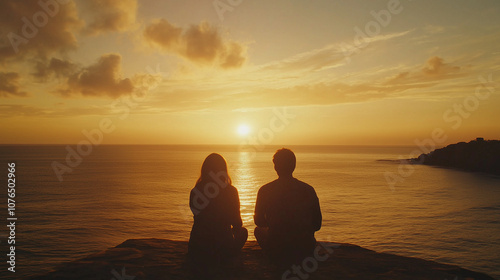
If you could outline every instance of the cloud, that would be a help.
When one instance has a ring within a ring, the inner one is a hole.
[[[449,75],[452,75],[460,71],[460,67],[454,66],[444,63],[444,60],[439,57],[435,56],[428,59],[427,64],[423,69],[423,73],[429,76],[437,77],[441,77]]]
[[[145,39],[150,43],[159,47],[163,50],[180,56],[200,65],[213,65],[225,69],[242,67],[246,60],[246,47],[240,43],[223,38],[219,29],[212,26],[208,22],[203,22],[197,25],[191,25],[185,30],[170,23],[164,19],[157,19],[147,26],[143,33]]]
[[[44,114],[42,109],[37,107],[25,105],[15,104],[0,104],[0,117],[5,118],[7,118],[15,116],[39,116]]]
[[[182,28],[173,25],[164,19],[158,19],[146,27],[143,34],[145,38],[163,48],[168,51],[174,51],[179,48],[181,36],[183,31]]]
[[[300,85],[288,87],[274,88],[254,88],[247,91],[235,94],[230,91],[221,92],[217,90],[205,90],[201,89],[195,90],[188,89],[168,90],[161,95],[155,104],[161,107],[164,112],[187,111],[222,110],[231,110],[272,107],[291,106],[316,106],[363,102],[392,97],[391,93],[384,91],[384,87],[367,83],[350,84],[339,82],[332,82],[330,83],[320,83],[308,85]]]
[[[40,81],[46,81],[54,76],[59,79],[61,79],[69,76],[76,72],[77,68],[77,65],[69,61],[55,58],[51,58],[51,59],[48,63],[44,63],[40,61],[36,63],[35,70],[36,72],[32,73],[35,78]]]
[[[373,69],[367,69],[357,73],[355,78],[346,79],[332,75],[328,78],[317,81],[299,76],[291,81],[287,80],[282,83],[275,81],[281,77],[279,72],[286,72],[291,69],[322,69],[328,65],[335,65],[334,60],[322,66],[320,56],[324,54],[327,58],[325,49],[308,53],[302,56],[266,65],[253,72],[248,73],[246,81],[236,80],[232,81],[230,74],[218,84],[214,84],[210,87],[194,85],[188,88],[184,87],[176,88],[174,83],[165,89],[155,104],[160,106],[165,111],[200,110],[232,110],[280,106],[325,106],[338,104],[368,102],[376,100],[405,98],[414,99],[437,99],[441,93],[448,97],[450,89],[457,94],[457,87],[462,89],[468,82],[461,79],[470,74],[452,63],[446,63],[444,59],[437,57],[431,57],[425,63],[407,68],[399,67],[373,75]],[[280,66],[285,71],[278,71]],[[268,81],[264,76],[271,77]]]
[[[423,28],[423,29],[426,33],[431,34],[440,34],[445,32],[446,28],[442,26],[430,25],[428,25]]]
[[[188,29],[183,37],[186,45],[185,48],[185,56],[193,60],[203,62],[210,62],[214,60],[217,56],[220,49],[221,51],[223,46],[222,39],[217,30],[213,28],[206,22],[203,22],[197,26],[193,25]]]
[[[121,79],[121,56],[117,54],[108,54],[100,57],[100,59],[94,64],[84,68],[72,75],[68,77],[66,88],[58,91],[64,96],[70,96],[80,94],[84,96],[105,97],[117,98],[123,95],[130,95],[134,89],[134,85],[130,78]]]
[[[320,71],[337,67],[342,66],[349,63],[349,57],[360,52],[361,48],[360,46],[356,46],[356,44],[350,45],[345,42],[331,44],[321,48],[310,51],[304,52],[283,60],[272,62],[262,66],[261,70],[269,70],[283,72],[283,71],[300,72]],[[408,30],[401,32],[375,36],[365,39],[371,43],[381,42],[401,37],[407,35],[414,30]]]
[[[361,36],[361,34],[357,34],[353,37],[351,42],[347,41],[341,42],[337,46],[343,53],[346,59],[349,59],[354,54],[360,53],[364,49],[373,43],[377,42],[381,42],[401,37],[406,35],[414,31],[414,29],[410,30],[399,32],[380,35],[370,36]]]
[[[242,66],[246,60],[246,58],[243,54],[245,53],[245,50],[242,45],[235,42],[229,42],[226,48],[222,54],[222,58],[220,66],[225,69],[228,68],[237,68]]]
[[[68,60],[53,58],[46,62],[38,61],[35,66],[35,70],[32,74],[36,81],[44,83],[57,79],[56,87],[48,91],[64,97],[82,96],[97,97],[107,97],[116,98],[134,93],[135,96],[140,97],[156,87],[161,83],[164,73],[160,72],[144,73],[137,73],[129,78],[121,78],[121,63],[122,57],[118,54],[104,54],[94,63],[85,67]]]
[[[96,63],[86,67],[79,67],[71,62],[52,58],[50,64],[40,66],[40,70],[34,73],[35,77],[49,78],[54,76],[64,80],[64,86],[55,91],[58,94],[67,97],[78,96],[78,95],[90,97],[107,97],[116,98],[133,94],[138,97],[142,97],[161,83],[162,79],[162,73],[138,73],[129,78],[121,78],[121,55],[117,54],[105,54],[100,57]]]
[[[19,97],[23,97],[27,96],[27,93],[23,91],[20,91],[20,85],[19,81],[21,76],[17,73],[13,72],[0,72],[0,97],[12,97],[14,96]]]
[[[311,51],[299,54],[287,59],[276,62],[269,63],[262,68],[262,70],[295,71],[318,71],[326,69],[343,65],[345,63],[345,59],[344,55],[340,49],[336,46],[331,45],[324,48]]]
[[[62,118],[79,116],[98,115],[108,116],[113,113],[111,109],[105,106],[94,106],[72,107],[68,107],[61,103],[57,103],[56,106],[48,107],[33,106],[29,105],[13,104],[0,104],[0,117],[4,118],[24,116],[25,117],[50,118]]]
[[[0,33],[4,38],[0,45],[0,63],[10,59],[22,59],[29,55],[34,55],[41,59],[45,59],[54,53],[63,53],[69,50],[76,49],[78,45],[74,33],[80,28],[82,21],[78,18],[75,4],[69,0],[66,4],[59,4],[59,1],[53,0],[43,0],[39,1],[33,0],[20,1],[14,0],[5,0],[0,2]]]
[[[351,103],[362,102],[374,99],[386,98],[389,95],[379,86],[367,83],[351,84],[340,82],[334,82],[330,83],[320,83],[309,85],[300,85],[287,88],[279,88],[263,90],[256,94],[248,94],[244,97],[242,96],[244,103],[255,104],[264,103],[268,106],[296,106],[319,105],[328,105],[344,103]]]
[[[370,43],[371,42],[384,41],[392,39],[401,37],[406,35],[410,33],[415,31],[415,29],[410,29],[412,30],[408,30],[400,32],[391,33],[380,35],[373,36],[369,38]]]
[[[120,32],[127,31],[135,23],[137,10],[137,0],[87,0],[82,1],[84,8],[90,12],[91,18],[84,30],[84,33],[90,35],[95,35],[107,32]]]
[[[457,78],[466,75],[466,73],[462,71],[462,68],[458,66],[454,66],[448,63],[445,63],[443,58],[436,56],[434,56],[429,58],[423,67],[421,66],[416,69],[412,71],[410,70],[402,72],[393,77],[389,78],[386,83],[386,85],[400,85],[405,84],[410,85],[423,84],[427,83],[434,84],[438,81],[443,80]]]

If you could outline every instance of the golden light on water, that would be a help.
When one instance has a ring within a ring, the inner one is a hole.
[[[240,206],[241,216],[243,221],[243,225],[251,232],[254,226],[253,219],[253,213],[255,206],[256,197],[259,186],[256,175],[253,168],[250,166],[251,160],[251,154],[246,152],[239,153],[238,162],[232,174],[233,181],[233,185],[238,189],[240,201]],[[253,240],[253,235],[250,233],[249,238]]]

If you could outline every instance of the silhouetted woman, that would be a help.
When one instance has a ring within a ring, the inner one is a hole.
[[[204,161],[201,170],[201,174],[190,194],[190,208],[194,215],[194,223],[191,231],[189,243],[189,255],[197,271],[205,274],[217,269],[219,265],[225,263],[238,254],[248,238],[248,232],[246,228],[242,227],[242,220],[240,214],[240,203],[237,189],[231,185],[231,180],[228,174],[226,160],[220,155],[212,152]]]

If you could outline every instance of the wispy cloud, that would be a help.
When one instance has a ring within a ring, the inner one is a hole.
[[[428,25],[423,28],[426,33],[431,34],[440,34],[445,32],[446,28],[444,26],[432,25]]]
[[[262,70],[293,72],[298,72],[319,71],[337,67],[347,64],[345,48],[347,47],[345,41],[340,43],[331,44],[321,48],[301,53],[289,58],[269,63],[260,67]],[[381,42],[405,36],[414,30],[408,30],[406,31],[374,36],[367,39],[369,43]],[[350,54],[354,55],[355,53]]]
[[[386,81],[384,85],[391,86],[397,86],[401,88],[407,87],[408,88],[415,87],[419,84],[427,84],[427,86],[433,85],[437,81],[452,79],[462,77],[468,74],[459,66],[453,65],[449,63],[445,63],[443,58],[437,56],[433,56],[427,60],[424,66],[420,67],[411,71],[407,71],[401,72]]]
[[[302,53],[286,59],[269,63],[261,67],[262,70],[275,71],[318,71],[334,67],[337,67],[344,64],[344,57],[340,49],[337,46],[331,45],[324,48]]]
[[[43,118],[55,118],[79,116],[87,116],[91,115],[108,116],[112,114],[112,110],[106,106],[96,106],[74,107],[69,107],[61,105],[48,108],[39,106],[16,104],[0,104],[0,117],[4,118],[8,118],[14,116],[34,117]]]
[[[272,75],[269,79],[274,81],[278,78],[271,73],[275,73],[280,78],[278,72],[286,72],[305,69],[295,64],[289,68],[284,67],[292,60],[286,60],[267,65],[259,71],[239,75],[240,79],[233,83],[230,77],[221,81],[220,85],[214,84],[210,87],[193,87],[186,89],[175,89],[175,84],[168,88],[163,88],[155,104],[167,110],[204,110],[208,108],[215,110],[234,110],[246,108],[262,108],[272,106],[317,106],[364,102],[383,99],[404,98],[436,98],[438,94],[432,90],[435,86],[452,85],[454,89],[464,83],[460,79],[471,75],[463,67],[447,62],[442,58],[433,55],[424,63],[410,67],[396,67],[391,71],[385,70],[375,76],[369,69],[356,73],[357,81],[347,80],[332,75],[329,80],[314,82],[307,78],[296,77],[293,83],[267,83],[266,80],[255,78],[254,74],[259,76]],[[312,60],[303,59],[303,64],[308,70],[313,64],[306,64]],[[429,94],[423,94],[421,90],[428,90]],[[281,71],[277,71],[276,65],[280,65]],[[441,88],[444,94],[449,94]],[[247,81],[243,81],[242,75]],[[454,81],[451,85],[448,81]]]

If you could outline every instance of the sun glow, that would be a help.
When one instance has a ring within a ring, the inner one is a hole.
[[[249,134],[251,130],[249,126],[245,124],[240,124],[242,125],[239,125],[237,129],[237,133],[241,136],[245,136]]]

